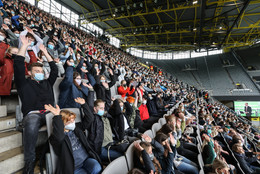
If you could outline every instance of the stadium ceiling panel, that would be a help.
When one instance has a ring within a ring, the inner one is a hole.
[[[70,6],[72,10],[77,12],[80,16],[81,23],[92,23],[97,25],[103,29],[106,33],[118,38],[121,42],[121,47],[137,47],[144,50],[156,51],[185,50],[195,49],[197,51],[204,49],[229,48],[250,45],[260,38],[260,0],[142,0],[61,0],[57,0],[57,2]]]

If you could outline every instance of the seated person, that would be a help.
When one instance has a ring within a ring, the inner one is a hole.
[[[25,173],[32,173],[34,168],[35,156],[35,149],[36,143],[38,136],[38,132],[41,127],[46,124],[45,113],[44,104],[54,104],[53,87],[57,77],[58,73],[57,67],[44,46],[40,45],[39,47],[46,57],[49,63],[51,70],[50,74],[48,79],[44,79],[44,75],[43,71],[42,64],[36,63],[31,64],[28,68],[29,78],[25,78],[25,65],[24,61],[27,48],[32,42],[29,37],[21,36],[20,39],[22,44],[17,54],[14,58],[14,78],[17,88],[18,94],[20,98],[22,103],[23,123],[24,129],[23,134],[24,156],[25,165],[24,170]]]
[[[94,106],[93,110],[91,109],[90,109],[89,105],[92,106],[92,104],[88,103],[87,104],[83,98],[78,98],[74,100],[81,105],[83,109],[83,117],[82,119],[83,129],[87,129],[89,133],[88,139],[91,147],[100,157],[102,161],[106,162],[111,161],[123,155],[123,152],[120,152],[112,149],[110,146],[114,142],[113,137],[111,123],[112,116],[108,113],[105,112],[105,103],[101,100],[99,99],[94,102]]]
[[[124,80],[121,81],[121,86],[118,87],[118,94],[122,96],[123,98],[126,97],[127,93],[129,97],[130,96],[134,93],[135,89],[134,85],[130,91],[130,87],[131,86],[127,87],[127,82]]]
[[[53,126],[53,131],[50,137],[50,143],[51,143],[56,155],[58,156],[58,161],[57,166],[56,173],[64,174],[68,173],[69,174],[75,173],[73,174],[97,174],[101,173],[102,168],[100,164],[101,162],[99,157],[93,149],[90,146],[84,132],[75,124],[76,114],[68,110],[64,110],[60,111],[58,104],[55,109],[52,105],[45,105],[45,109],[50,112],[54,115],[52,124]]]
[[[256,162],[259,158],[260,160],[260,156],[259,153],[257,157],[247,157],[243,148],[240,143],[239,143],[232,145],[232,149],[234,152],[234,154],[240,165],[243,171],[247,174],[259,174],[260,172],[260,168],[259,166],[255,166],[250,163]]]
[[[67,66],[65,76],[64,78],[60,84],[59,87],[60,91],[59,100],[59,106],[62,108],[80,108],[80,104],[76,103],[74,100],[75,98],[80,97],[86,99],[88,95],[89,90],[92,91],[93,91],[93,89],[92,85],[95,84],[95,80],[91,74],[89,73],[87,73],[89,80],[90,84],[82,83],[82,79],[80,74],[77,72],[73,72],[73,62],[69,61],[67,61],[68,68]]]

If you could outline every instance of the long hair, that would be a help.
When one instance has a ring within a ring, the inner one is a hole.
[[[162,170],[161,166],[159,162],[156,158],[155,156],[152,161],[157,173],[160,173],[160,170]],[[153,146],[149,143],[147,142],[140,142],[140,146],[143,147],[146,152],[150,149],[148,148]],[[144,166],[144,162],[140,151],[136,150],[135,151],[136,154],[140,160],[140,161]]]

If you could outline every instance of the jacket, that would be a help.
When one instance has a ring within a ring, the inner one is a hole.
[[[88,95],[89,89],[81,84],[81,90],[77,88],[75,84],[73,82],[73,68],[72,66],[68,66],[66,70],[65,77],[62,81],[59,86],[60,92],[59,99],[58,103],[59,103],[60,108],[80,108],[80,104],[76,103],[74,100],[75,98],[80,97],[86,99]],[[88,73],[89,81],[95,81],[92,75]]]
[[[157,104],[156,99],[155,98],[151,100],[149,97],[147,100],[147,106],[149,113],[149,115],[153,116],[157,116],[158,115]]]
[[[5,57],[5,52],[9,46],[6,43],[2,42],[0,44],[0,79],[0,95],[10,95],[11,88],[13,75],[14,72],[13,67],[13,59],[11,58]]]
[[[146,105],[143,104],[139,107],[140,115],[141,120],[145,120],[149,119],[149,113]]]
[[[123,97],[125,97],[128,93],[128,96],[132,95],[134,93],[135,89],[133,87],[131,91],[129,87],[128,86],[126,90],[122,87],[124,86],[119,86],[118,89],[118,94],[122,96]]]
[[[252,174],[256,172],[252,169],[254,168],[251,168],[250,163],[256,162],[257,160],[257,158],[256,157],[252,158],[250,158],[246,156],[244,155],[246,154],[240,154],[236,152],[234,152],[234,154],[240,165],[243,171],[247,174]]]
[[[108,112],[112,117],[113,118],[110,123],[111,123],[112,130],[114,135],[115,135],[115,140],[118,141],[122,141],[124,138],[125,133],[124,130],[124,116],[122,111],[121,110],[121,106],[120,108],[119,101],[117,100],[115,100],[113,104],[110,108]]]
[[[53,131],[49,139],[55,153],[58,157],[57,163],[56,174],[73,174],[74,172],[74,160],[72,147],[69,138],[64,132],[64,125],[61,114],[53,117]],[[74,130],[75,135],[79,138],[79,140],[89,156],[90,157],[97,160],[100,164],[102,162],[101,161],[99,157],[89,144],[87,139],[84,133],[80,128],[76,126]]]
[[[14,80],[16,84],[19,97],[21,98],[22,104],[22,111],[25,117],[30,111],[40,110],[44,110],[44,105],[47,104],[54,104],[53,86],[56,80],[58,74],[58,70],[56,65],[55,65],[54,61],[49,62],[49,63],[51,70],[50,74],[48,79],[43,80],[38,83],[38,82],[29,78],[25,79],[25,68],[24,63],[25,57],[16,55],[14,58]]]
[[[81,106],[83,110],[82,123],[83,129],[87,129],[89,133],[88,139],[90,145],[97,154],[101,154],[102,142],[103,144],[104,136],[104,126],[101,116],[98,115],[93,113],[93,109],[92,111],[87,103],[85,103],[85,104]],[[102,117],[106,117],[110,119],[111,119],[111,117],[107,112],[106,114],[102,116]]]

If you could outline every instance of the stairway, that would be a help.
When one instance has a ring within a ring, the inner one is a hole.
[[[6,105],[1,105],[0,108],[0,170],[0,174],[9,174],[13,173],[22,169],[24,164],[23,158],[22,137],[22,133],[15,130],[16,123],[15,118],[15,114],[7,114],[7,109]]]
[[[0,105],[0,174],[22,174],[22,170],[24,166],[24,157],[22,143],[22,133],[18,131],[16,131],[16,120],[15,113],[7,113],[8,110],[6,105]],[[33,172],[36,174],[40,174],[40,170],[37,164]],[[46,173],[45,169],[43,173]]]

